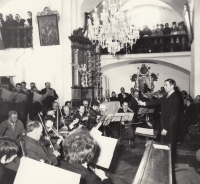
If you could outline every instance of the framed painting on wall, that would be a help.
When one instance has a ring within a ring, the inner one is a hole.
[[[37,16],[38,25],[40,41],[40,45],[42,46],[59,45],[59,34],[57,18],[57,14],[53,14],[51,15],[47,15]]]

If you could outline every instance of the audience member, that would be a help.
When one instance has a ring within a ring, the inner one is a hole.
[[[169,24],[167,23],[166,22],[165,27],[163,30],[163,34],[166,35],[170,35],[171,31],[171,28],[169,28]]]
[[[18,119],[18,115],[16,111],[10,111],[8,115],[9,116],[8,119],[0,124],[0,136],[6,136],[14,140],[15,140],[20,136],[22,136],[25,132],[24,126],[23,125],[21,121],[19,120]]]
[[[113,91],[111,95],[110,101],[118,101],[118,98],[116,97],[116,93]]]
[[[118,99],[120,102],[121,107],[124,101],[128,102],[129,101],[128,97],[128,93],[125,93],[125,91],[124,87],[121,87],[120,89],[121,93],[118,94]]]
[[[9,14],[9,27],[16,27],[16,20],[13,19],[13,15],[11,14]]]
[[[27,13],[29,17],[27,20],[27,21],[30,27],[31,25],[32,27],[32,13],[33,12],[29,11]]]
[[[145,26],[144,26],[143,30],[141,32],[141,36],[151,36],[152,32],[151,31],[148,27],[147,25]]]
[[[15,21],[16,27],[24,27],[25,20],[23,18],[22,20],[19,14],[16,14],[15,17],[16,23]]]
[[[180,25],[178,29],[178,34],[186,34],[186,32],[187,31],[183,30],[183,26]]]

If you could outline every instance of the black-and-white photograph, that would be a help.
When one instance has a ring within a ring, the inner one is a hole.
[[[198,50],[200,46],[199,26],[200,18],[200,0],[0,0],[0,184],[200,184],[200,54]]]

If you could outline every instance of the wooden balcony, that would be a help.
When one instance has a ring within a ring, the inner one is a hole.
[[[120,51],[115,54],[130,54],[149,53],[154,53],[171,52],[175,52],[190,51],[190,45],[187,34],[181,34],[177,35],[173,35],[157,36],[148,36],[140,37],[135,44],[131,47],[121,49]],[[109,54],[107,50],[107,48],[103,49],[101,49],[101,53],[102,55],[106,55]]]
[[[2,50],[8,48],[28,48],[33,47],[32,38],[32,27],[3,27],[5,28],[0,28],[0,32],[2,37],[3,42],[1,44],[0,50]]]

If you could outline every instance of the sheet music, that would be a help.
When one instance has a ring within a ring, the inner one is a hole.
[[[112,120],[113,121],[117,122],[122,121],[132,121],[134,114],[135,113],[116,113]]]
[[[57,184],[55,183],[62,184],[79,184],[81,175],[76,173],[71,172],[57,167],[44,163],[25,157],[22,157],[20,163],[18,171],[15,178],[14,184]]]
[[[149,135],[154,135],[154,130],[152,129],[143,128],[137,127],[135,132],[137,133]]]
[[[15,100],[21,102],[25,100],[26,100],[26,95],[22,94],[23,93],[18,93],[15,98]]]
[[[43,96],[35,92],[34,91],[33,100],[34,101],[41,103],[42,102],[42,98]]]
[[[110,167],[110,164],[112,160],[116,145],[118,140],[116,139],[115,139],[108,137],[98,135],[94,135],[93,137],[97,142],[100,148],[100,153],[98,158],[93,162],[96,164],[107,169]]]
[[[10,102],[14,99],[13,98],[18,94],[15,92],[11,92],[4,88],[2,89],[1,98]]]
[[[48,96],[54,96],[54,90],[47,89]]]
[[[155,149],[159,149],[170,150],[169,146],[165,145],[153,144],[153,145]]]

